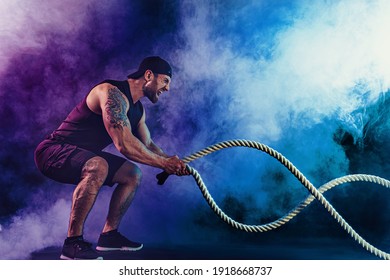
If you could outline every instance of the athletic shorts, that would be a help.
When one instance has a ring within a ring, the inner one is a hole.
[[[82,169],[86,162],[90,159],[97,156],[104,158],[107,162],[109,167],[108,175],[103,185],[114,186],[113,177],[118,170],[126,161],[126,159],[107,152],[100,151],[98,152],[94,152],[80,148],[76,146],[48,139],[40,143],[36,149],[34,156],[35,162],[39,170],[47,177],[61,183],[77,185],[80,182]]]

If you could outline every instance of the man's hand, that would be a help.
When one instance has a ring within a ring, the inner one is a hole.
[[[179,176],[188,175],[190,174],[186,168],[186,164],[181,160],[180,160],[178,156],[173,156],[171,157],[166,158],[165,166],[164,167],[164,171],[168,173],[169,174],[174,174]]]

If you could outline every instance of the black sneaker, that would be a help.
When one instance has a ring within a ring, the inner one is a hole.
[[[143,246],[143,244],[135,242],[129,240],[117,231],[115,230],[100,235],[96,249],[98,251],[135,251],[140,250]]]
[[[83,240],[82,236],[76,240],[72,241],[69,241],[65,240],[60,258],[60,259],[67,260],[102,260],[103,258],[96,251],[92,249],[92,244]]]

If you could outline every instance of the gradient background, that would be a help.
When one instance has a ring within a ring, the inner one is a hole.
[[[0,141],[0,259],[30,259],[32,253],[48,247],[60,247],[66,235],[73,186],[56,183],[42,176],[34,165],[33,152],[37,144],[58,125],[94,84],[104,79],[123,79],[136,68],[144,56],[160,55],[172,63],[174,70],[171,90],[155,106],[144,100],[147,111],[147,121],[154,140],[169,154],[188,155],[202,148],[223,140],[242,138],[258,141],[273,147],[289,158],[317,187],[337,177],[352,173],[367,173],[389,178],[389,103],[388,96],[390,85],[390,1],[286,1],[244,1],[114,0],[110,1],[94,0],[2,0],[0,6]],[[136,240],[144,242],[146,248],[158,248],[161,258],[222,258],[225,254],[234,259],[376,259],[372,255],[356,244],[319,203],[314,202],[289,224],[272,232],[247,234],[231,228],[220,220],[209,208],[191,177],[171,177],[163,187],[157,186],[155,176],[160,170],[142,165],[144,180],[119,230]],[[270,222],[282,216],[309,194],[284,167],[268,156],[250,149],[235,148],[216,153],[190,164],[199,171],[216,201],[227,214],[244,223],[259,224]],[[390,249],[390,190],[370,184],[355,184],[337,187],[324,195],[343,216],[367,241],[385,251]],[[112,189],[103,188],[86,224],[85,237],[95,243],[103,225]]]

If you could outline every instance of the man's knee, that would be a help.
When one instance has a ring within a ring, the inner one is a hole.
[[[104,182],[108,174],[109,167],[107,162],[104,158],[97,156],[88,160],[85,164],[82,170],[82,179],[86,179],[90,181],[90,183],[97,186],[101,186]]]
[[[142,177],[143,175],[141,170],[137,165],[133,164],[132,165],[127,171],[125,175],[127,175],[126,176],[125,180],[132,183],[136,185],[139,185],[142,179]]]
[[[117,183],[121,184],[138,185],[139,185],[142,179],[142,172],[140,168],[136,165],[132,163],[128,162],[126,162],[118,171],[115,175],[114,179]]]
[[[135,164],[133,170],[132,170],[130,175],[133,177],[137,184],[138,184],[142,181],[143,173],[142,175],[142,170],[136,165]]]

